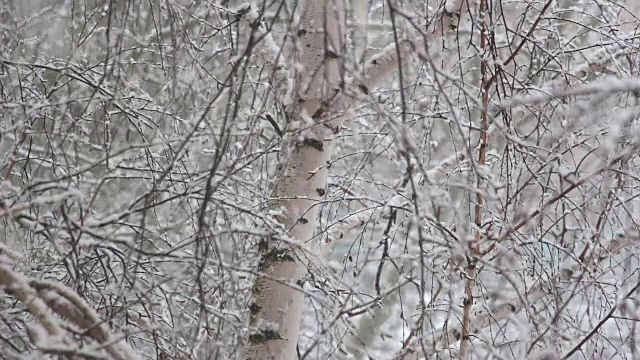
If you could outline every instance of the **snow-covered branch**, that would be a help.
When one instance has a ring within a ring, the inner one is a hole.
[[[87,351],[75,345],[70,333],[65,332],[62,319],[66,319],[78,328],[88,333],[90,338],[100,345],[94,348],[92,353],[87,353],[99,358],[102,348],[113,360],[134,360],[139,358],[136,352],[134,352],[123,337],[112,333],[108,326],[101,320],[95,311],[88,306],[86,302],[70,289],[59,283],[41,280],[29,279],[15,272],[12,268],[12,262],[2,255],[0,261],[0,284],[5,291],[12,295],[26,306],[30,314],[34,316],[46,331],[46,336],[41,335],[34,325],[28,325],[27,329],[31,339],[36,347],[45,352],[62,353],[68,352],[70,354]]]
[[[449,32],[456,30],[462,15],[467,14],[467,0],[448,0],[443,3],[434,19],[430,24],[429,30],[422,32],[417,36],[413,38],[403,38],[397,43],[390,44],[380,51],[369,58],[365,63],[362,74],[354,80],[354,86],[367,95],[371,89],[387,78],[400,67],[405,66],[414,57],[416,53],[424,53],[435,46],[433,45]]]
[[[538,283],[525,294],[503,302],[488,309],[484,306],[478,305],[474,306],[470,329],[472,334],[479,334],[485,329],[494,324],[509,320],[527,307],[535,307],[536,303],[544,298],[546,294],[542,283]],[[462,330],[461,326],[441,329],[435,332],[417,337],[397,355],[395,359],[410,360],[429,359],[432,355],[440,353],[456,345],[461,338]],[[614,256],[636,241],[636,236],[624,236],[610,241],[606,248],[591,253],[583,260],[584,271],[588,271],[598,264],[602,263]],[[566,280],[567,271],[561,271],[558,275],[558,282]]]

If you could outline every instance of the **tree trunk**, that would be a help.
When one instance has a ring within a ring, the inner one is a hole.
[[[278,218],[294,240],[301,243],[309,240],[313,235],[318,209],[318,201],[325,195],[327,178],[327,163],[333,151],[332,139],[339,129],[339,118],[333,109],[339,108],[335,103],[341,81],[344,9],[342,0],[308,1],[304,5],[300,26],[297,30],[299,45],[299,64],[303,67],[299,71],[296,117],[300,124],[299,130],[291,136],[290,152],[284,173],[276,182],[274,193],[274,211],[284,207],[285,213]],[[256,279],[252,293],[252,303],[250,307],[250,319],[251,333],[245,355],[246,360],[270,359],[279,360],[296,360],[296,348],[305,294],[299,291],[306,273],[305,256],[300,249],[291,244],[279,244],[270,239],[263,239],[260,243],[261,260],[258,269],[260,276]]]
[[[327,169],[326,165],[333,151],[332,137],[336,135],[342,120],[339,113],[354,99],[344,97],[341,72],[344,29],[344,0],[328,0],[320,1],[306,0],[298,32],[301,74],[298,79],[297,117],[300,122],[300,132],[292,136],[291,152],[286,170],[276,182],[274,210],[284,208],[286,213],[279,218],[294,240],[303,243],[312,237],[317,215],[316,203],[326,194]],[[254,284],[250,312],[250,325],[252,330],[245,356],[246,360],[268,359],[281,360],[296,360],[296,348],[304,298],[304,294],[299,289],[307,270],[301,250],[263,238],[260,245],[261,260],[258,269],[260,275]],[[414,51],[424,62],[428,57],[424,52],[430,43],[440,38],[444,31],[452,31],[456,28],[462,12],[466,11],[466,2],[462,0],[450,0],[440,10],[439,21],[433,22],[433,28],[424,38],[420,36],[414,41],[402,40],[384,49],[365,63],[364,73],[357,76],[353,85],[362,94],[366,95],[376,84],[405,63]]]

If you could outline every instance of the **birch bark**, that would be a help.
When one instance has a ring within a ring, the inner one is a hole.
[[[328,169],[326,165],[333,151],[333,138],[337,133],[343,119],[340,113],[354,99],[345,97],[341,64],[344,44],[344,0],[307,0],[303,7],[300,25],[297,34],[300,45],[300,64],[302,68],[298,79],[297,118],[303,124],[290,145],[291,151],[286,170],[276,181],[273,210],[284,208],[285,212],[279,219],[294,240],[303,243],[312,237],[317,215],[317,203],[325,195]],[[296,348],[304,298],[300,287],[306,274],[304,255],[300,249],[263,239],[260,244],[261,261],[258,267],[259,276],[254,283],[250,308],[250,326],[252,330],[245,355],[246,360],[268,359],[279,360],[293,360],[297,358]],[[371,88],[407,61],[415,51],[419,58],[425,58],[424,52],[428,43],[441,37],[444,31],[455,29],[462,11],[466,9],[465,0],[450,0],[441,9],[439,21],[435,22],[432,31],[413,41],[403,41],[389,46],[366,62],[363,74],[355,79],[353,85],[362,94],[368,94]]]
[[[317,203],[325,195],[328,169],[326,165],[333,151],[332,137],[338,132],[340,117],[329,109],[340,108],[334,104],[340,91],[341,78],[341,57],[343,46],[343,32],[344,6],[342,0],[331,0],[319,1],[307,0],[303,6],[300,26],[297,31],[299,43],[299,72],[296,116],[302,125],[291,141],[289,158],[284,173],[276,182],[274,193],[274,210],[284,207],[285,213],[278,219],[288,231],[291,238],[302,243],[312,238],[317,215]],[[263,239],[260,244],[261,260],[257,271],[261,274],[256,280],[252,292],[252,303],[250,307],[250,325],[252,330],[245,356],[247,360],[267,359],[282,360],[292,360],[297,358],[296,349],[304,299],[304,295],[300,290],[306,271],[304,255],[300,249],[287,244],[278,244],[268,239]]]

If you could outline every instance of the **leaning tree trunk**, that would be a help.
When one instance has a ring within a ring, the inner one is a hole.
[[[297,108],[295,112],[300,124],[299,132],[292,136],[286,169],[281,177],[277,179],[274,191],[274,207],[285,210],[279,219],[293,240],[303,243],[312,237],[316,222],[318,203],[325,193],[327,178],[327,163],[333,150],[332,139],[338,131],[339,117],[327,110],[336,108],[334,103],[340,90],[342,64],[344,7],[342,0],[306,0],[297,34],[299,42],[299,64],[303,67],[299,71]],[[280,360],[296,360],[296,348],[304,298],[300,288],[306,273],[305,257],[300,249],[291,244],[279,244],[269,239],[263,239],[260,244],[261,259],[258,269],[259,275],[254,284],[250,309],[250,325],[252,330],[245,356],[247,360],[269,359]]]

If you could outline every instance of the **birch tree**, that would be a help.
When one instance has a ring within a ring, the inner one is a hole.
[[[268,238],[260,240],[260,262],[258,268],[259,276],[253,285],[250,324],[258,329],[250,337],[245,359],[297,359],[296,348],[304,297],[303,282],[306,272],[306,255],[303,249],[310,247],[305,243],[312,237],[316,222],[319,202],[326,192],[328,163],[333,152],[333,138],[339,131],[342,115],[334,110],[336,98],[344,84],[341,59],[344,45],[344,4],[339,0],[325,1],[307,1],[302,8],[299,26],[296,30],[298,54],[296,93],[292,112],[295,123],[288,148],[283,173],[275,182],[273,210],[279,213],[275,217],[291,236],[292,241],[280,243]]]
[[[318,203],[326,193],[327,174],[333,149],[333,139],[339,132],[348,102],[344,97],[347,85],[344,70],[344,3],[328,1],[324,2],[305,2],[297,31],[300,51],[299,60],[298,92],[296,96],[294,116],[298,117],[290,152],[285,161],[285,170],[276,183],[274,194],[276,211],[281,207],[284,214],[276,216],[294,240],[294,244],[278,244],[269,239],[261,239],[260,248],[262,253],[258,269],[259,273],[252,294],[250,325],[257,327],[257,333],[250,335],[246,359],[270,358],[279,359],[295,359],[298,333],[304,296],[303,287],[306,270],[306,255],[296,247],[312,238],[318,210]],[[403,66],[402,57],[410,57],[408,43],[398,41],[380,55],[368,62],[365,76],[356,78],[354,85],[357,89],[357,93],[367,95],[370,87],[380,81],[388,70]],[[448,28],[456,18],[453,11],[442,10],[444,23],[438,23]],[[459,12],[460,4],[452,5]]]

